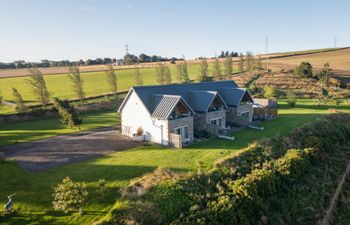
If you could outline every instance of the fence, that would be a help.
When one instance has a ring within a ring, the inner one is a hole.
[[[279,106],[278,105],[277,100],[275,99],[263,99],[255,98],[253,99],[254,103],[261,105],[264,107],[271,107],[271,108]]]
[[[209,123],[206,124],[206,128],[205,130],[207,131],[209,135],[214,136],[218,136],[219,132],[219,128],[218,125]]]
[[[254,108],[254,116],[262,116],[267,115],[275,117],[277,117],[278,113],[278,110],[277,109],[263,108]]]
[[[182,140],[181,135],[176,134],[172,133],[169,133],[169,146],[176,148],[180,148],[181,150],[182,146]]]
[[[17,105],[15,105],[17,104],[9,101],[2,100],[1,104],[7,106],[11,107],[16,108]]]

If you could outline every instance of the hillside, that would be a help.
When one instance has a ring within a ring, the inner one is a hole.
[[[350,48],[343,48],[345,49],[333,50],[335,51],[318,52],[311,54],[305,54],[287,57],[278,58],[274,58],[269,60],[269,64],[270,68],[275,70],[286,69],[292,69],[304,61],[311,63],[316,70],[322,68],[325,63],[329,63],[331,67],[334,71],[336,77],[345,82],[350,83]]]

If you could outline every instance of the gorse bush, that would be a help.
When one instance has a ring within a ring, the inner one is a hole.
[[[240,154],[221,160],[212,171],[161,183],[153,187],[143,198],[154,204],[162,216],[162,224],[308,224],[315,224],[319,214],[315,213],[307,214],[301,209],[310,208],[316,205],[321,210],[324,206],[316,202],[321,198],[324,203],[328,197],[325,193],[331,192],[335,186],[328,179],[336,176],[343,168],[339,161],[331,165],[327,158],[334,160],[336,156],[342,159],[335,149],[339,149],[350,139],[350,116],[345,114],[335,114],[333,115],[325,116],[316,121],[295,129],[291,134],[263,140],[251,145]],[[311,183],[318,183],[322,189],[310,193],[314,188]],[[325,183],[320,182],[320,173],[329,174],[324,177]],[[303,218],[297,220],[292,219],[303,213]],[[299,198],[293,200],[288,196],[294,196]],[[305,202],[299,194],[304,194]],[[326,169],[338,167],[336,170]],[[314,178],[312,174],[319,175]],[[327,187],[327,192],[322,188]]]

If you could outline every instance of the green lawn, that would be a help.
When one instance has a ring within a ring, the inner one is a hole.
[[[159,167],[166,167],[183,172],[196,170],[198,161],[202,161],[207,169],[211,168],[217,160],[242,149],[255,140],[289,132],[295,127],[313,120],[320,115],[328,112],[327,108],[329,107],[350,112],[350,105],[335,106],[330,104],[322,107],[313,106],[312,102],[304,101],[291,110],[282,102],[278,118],[264,123],[265,131],[245,129],[235,133],[236,141],[230,141],[214,138],[195,144],[188,149],[178,150],[161,147],[155,145],[139,147],[131,150],[116,153],[93,160],[73,164],[45,172],[33,173],[28,174],[20,169],[15,162],[8,161],[0,164],[0,201],[5,203],[7,195],[16,193],[15,202],[16,213],[11,216],[0,218],[0,223],[15,224],[88,224],[105,214],[119,196],[118,189],[129,183],[130,179],[138,177]],[[89,195],[84,215],[58,213],[52,210],[51,202],[52,186],[62,180],[66,176],[70,176],[73,180],[86,182],[88,187]],[[108,200],[104,202],[100,201],[96,193],[97,180],[104,178],[108,181],[109,192]],[[55,130],[54,133],[58,131],[49,127],[39,129]],[[40,125],[44,122],[35,121]]]
[[[36,101],[26,81],[29,77],[19,77],[17,78],[8,78],[0,79],[0,90],[5,100],[13,100],[12,91],[12,87],[17,88],[22,95],[25,101]],[[71,87],[71,83],[67,75],[46,75],[45,78],[49,91],[53,97],[59,97],[69,99],[75,97]],[[88,72],[86,73],[81,73],[84,80],[84,86],[87,96],[102,94],[109,92],[106,76],[104,72]],[[127,69],[125,70],[117,70],[118,82],[118,90],[126,90],[135,84],[134,79],[134,69]],[[145,85],[156,84],[155,68],[144,68],[140,69]],[[188,71],[191,79],[195,79],[199,72],[199,64],[188,64]],[[173,82],[176,82],[176,66],[170,66]]]
[[[59,135],[77,132],[79,131],[77,129],[73,129],[61,124],[60,119],[58,118],[51,118],[47,119],[40,119],[31,121],[12,123],[4,124],[0,124],[0,146],[5,145],[12,144],[16,142],[23,142],[35,140]],[[110,111],[97,111],[83,114],[83,123],[80,129],[85,130],[105,126],[111,125],[115,125],[119,123],[119,118],[116,112]]]

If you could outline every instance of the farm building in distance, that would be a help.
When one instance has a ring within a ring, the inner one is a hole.
[[[142,134],[145,140],[165,145],[175,146],[176,147],[188,145],[192,143],[194,139],[194,132],[206,131],[208,134],[217,135],[214,131],[233,125],[246,126],[252,121],[253,115],[253,99],[245,88],[239,88],[235,82],[231,80],[229,81],[223,81],[181,84],[160,85],[148,86],[137,86],[130,89],[128,94],[118,110],[121,114],[122,135],[133,137]]]

